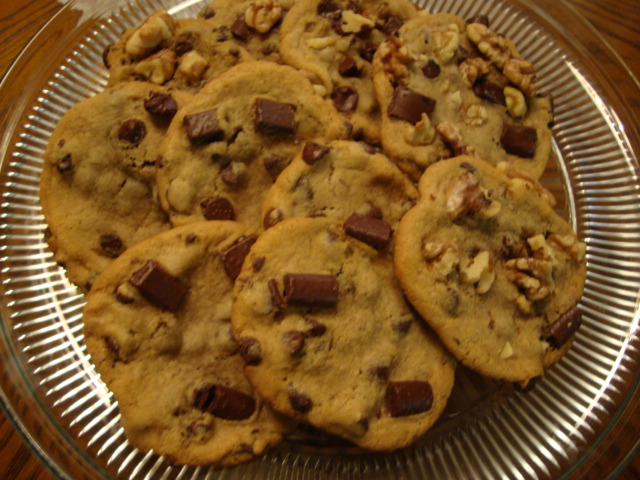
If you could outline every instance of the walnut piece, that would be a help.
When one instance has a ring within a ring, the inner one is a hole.
[[[399,82],[408,76],[408,69],[406,65],[412,60],[401,40],[397,37],[391,36],[388,41],[384,42],[379,46],[378,50],[384,71],[392,82]]]
[[[471,172],[468,172],[458,178],[450,190],[446,206],[448,215],[452,220],[456,220],[466,215],[473,215],[483,219],[488,219],[497,215],[501,211],[501,206],[500,202],[494,201],[487,196],[487,192],[481,188],[477,179]]]
[[[449,122],[441,122],[436,126],[436,130],[443,140],[453,151],[455,155],[469,154],[471,155],[475,152],[466,145],[463,139],[460,131],[457,126]]]
[[[282,8],[277,0],[257,0],[249,6],[245,12],[245,23],[251,28],[260,33],[268,33],[274,25],[279,21],[282,16]]]
[[[319,50],[335,45],[338,39],[334,36],[323,37],[311,38],[307,39],[306,42],[308,47],[315,50]]]
[[[569,252],[572,257],[579,262],[583,260],[586,253],[586,244],[583,242],[579,242],[573,232],[562,236],[552,232],[547,239],[551,245],[557,245],[559,249],[562,249]]]
[[[517,195],[520,191],[524,189],[526,190],[535,189],[539,196],[548,203],[552,207],[556,206],[556,201],[553,195],[537,181],[529,175],[515,168],[506,162],[499,162],[497,168],[505,174],[510,179],[509,184],[509,190]]]
[[[209,65],[206,59],[195,50],[191,50],[182,57],[179,64],[178,71],[185,75],[188,78],[193,81],[200,81]]]
[[[504,360],[508,359],[514,356],[514,351],[512,346],[510,342],[506,341],[502,349],[500,354],[500,358]]]
[[[460,269],[461,278],[463,282],[476,284],[476,292],[480,294],[488,293],[495,279],[495,273],[493,269],[493,261],[489,251],[484,250],[480,252],[474,257],[469,265]]]
[[[133,34],[128,40],[125,46],[126,53],[134,57],[142,57],[149,54],[164,41],[170,40],[173,36],[173,31],[175,24],[172,18],[165,12],[158,12],[147,19]]]
[[[535,74],[533,65],[524,59],[520,59],[512,58],[507,61],[503,70],[504,75],[513,83],[519,87],[530,98],[536,95],[537,91],[535,83]]]
[[[424,113],[422,113],[421,119],[416,125],[410,125],[407,135],[405,139],[410,145],[417,146],[424,146],[433,143],[435,136],[435,130],[428,116]]]
[[[173,78],[176,69],[177,57],[174,51],[169,49],[164,49],[140,62],[134,67],[135,74],[154,84],[161,85],[167,82]]]
[[[441,242],[427,242],[423,244],[422,253],[425,260],[433,264],[435,268],[441,275],[446,277],[450,273],[451,273],[458,264],[459,261],[456,249],[448,245]]]
[[[463,116],[465,123],[471,126],[481,126],[488,122],[488,114],[486,109],[482,106],[478,104],[472,104],[463,109]]]
[[[466,60],[459,65],[460,70],[466,83],[471,86],[475,83],[477,79],[487,74],[490,70],[490,62],[480,57],[474,57]]]
[[[448,25],[447,30],[443,31],[434,31],[431,36],[432,43],[436,57],[440,60],[441,63],[447,63],[452,60],[460,44],[460,31],[458,25],[452,23]]]
[[[505,98],[507,110],[513,118],[521,118],[525,116],[528,109],[526,99],[521,91],[512,87],[506,86],[503,91]]]
[[[362,15],[358,14],[351,10],[342,10],[342,20],[341,27],[342,31],[346,34],[354,33],[356,34],[361,32],[365,28],[369,30],[375,28],[375,22],[372,20]]]

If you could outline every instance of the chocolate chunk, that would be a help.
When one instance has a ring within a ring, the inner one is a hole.
[[[101,234],[99,241],[102,252],[108,257],[113,258],[117,258],[121,254],[124,249],[124,244],[121,238],[117,234],[113,233],[107,234]]]
[[[70,172],[73,168],[73,164],[71,154],[67,154],[61,158],[56,165],[58,172],[62,174]]]
[[[361,73],[354,59],[350,56],[346,56],[340,63],[338,66],[338,71],[341,76],[346,77],[358,77]]]
[[[213,109],[183,116],[183,125],[188,138],[193,145],[201,145],[221,140],[224,138],[224,132],[219,125],[217,115],[217,110]]]
[[[566,311],[554,322],[546,327],[543,337],[553,347],[557,349],[563,346],[578,329],[581,324],[581,312],[577,306],[573,306]]]
[[[107,336],[103,338],[105,339],[104,340],[108,350],[114,358],[116,360],[117,360],[121,357],[119,357],[119,352],[120,348],[119,344],[114,338]]]
[[[222,26],[217,29],[213,31],[218,33],[217,34],[216,41],[221,42],[223,42],[229,40],[229,28],[226,26]]]
[[[348,113],[354,111],[357,107],[359,100],[359,95],[355,90],[347,86],[337,86],[331,94],[331,98],[337,110],[343,113]]]
[[[111,50],[114,45],[110,44],[105,47],[102,53],[102,58],[104,66],[108,69],[110,69],[110,64],[108,58],[109,54]]]
[[[303,148],[302,157],[305,163],[312,165],[322,158],[330,151],[330,147],[316,143],[312,142],[307,142]]]
[[[241,181],[243,176],[242,172],[235,168],[233,163],[228,165],[228,166],[221,170],[220,175],[223,181],[228,185],[232,187],[237,186]]]
[[[466,20],[466,24],[478,23],[488,27],[490,26],[490,22],[488,17],[489,16],[480,14],[481,15],[476,15]]]
[[[496,84],[490,81],[485,78],[481,78],[475,82],[474,87],[474,91],[477,96],[490,102],[501,105],[506,106],[505,95],[504,97],[503,88]]]
[[[378,250],[384,249],[391,241],[392,231],[390,224],[383,220],[367,215],[355,214],[354,212],[347,220],[344,225],[344,229],[347,234],[369,245]]]
[[[295,355],[300,353],[304,347],[305,341],[305,335],[302,331],[291,330],[283,333],[282,337],[282,341],[285,346],[292,355]]]
[[[390,370],[389,366],[376,366],[378,367],[374,367],[369,370],[370,375],[381,380],[387,381],[385,380],[387,380],[389,376]]]
[[[400,381],[398,382],[390,382],[387,387],[385,395],[385,404],[389,414],[393,417],[407,416],[427,411],[431,408],[433,401],[433,394],[431,386],[428,382],[420,381]]]
[[[295,411],[305,414],[309,412],[313,408],[313,403],[311,399],[306,395],[292,388],[289,388],[288,395],[291,406]]]
[[[430,79],[436,78],[440,75],[441,69],[437,62],[431,59],[422,67],[422,72],[425,76]]]
[[[239,347],[239,353],[243,360],[246,365],[257,365],[261,362],[262,358],[261,346],[258,340],[252,337],[240,337],[237,342]]]
[[[393,324],[393,329],[397,332],[402,335],[406,334],[409,330],[413,322],[410,318],[405,320],[401,320]]]
[[[207,412],[217,417],[229,420],[243,420],[249,418],[254,413],[256,406],[256,402],[254,398],[240,391],[221,385],[206,384],[202,387],[194,391],[194,407],[202,411]]]
[[[501,136],[500,142],[504,149],[510,154],[526,158],[533,158],[535,154],[537,143],[537,132],[535,128],[520,125],[510,124],[505,124]]]
[[[339,295],[339,285],[336,277],[332,275],[316,274],[297,274],[289,273],[284,275],[285,304],[306,307],[333,307],[337,304]]]
[[[137,144],[140,141],[146,136],[147,130],[145,124],[140,120],[134,119],[130,119],[123,122],[120,126],[117,134],[119,139],[126,141],[133,144]]]
[[[243,41],[247,41],[251,33],[245,19],[245,15],[242,14],[235,20],[231,26],[231,32],[234,37],[239,40]]]
[[[280,291],[276,280],[272,278],[268,280],[268,286],[271,296],[272,304],[274,308],[278,310],[284,307],[285,301],[283,296]]]
[[[252,270],[256,273],[260,271],[264,265],[265,261],[265,257],[256,257],[252,262]]]
[[[263,161],[264,166],[270,176],[275,179],[290,162],[290,160],[283,156],[272,154],[264,158]]]
[[[205,5],[198,13],[198,18],[202,18],[207,19],[213,18],[215,16],[215,12],[214,8],[210,5]]]
[[[375,45],[370,45],[366,46],[360,50],[360,56],[365,60],[369,62],[372,62],[373,58],[378,47]]]
[[[143,296],[160,307],[173,312],[177,311],[181,303],[187,292],[187,288],[176,278],[170,274],[157,262],[153,260],[147,260],[144,265],[133,274],[129,281],[133,285],[139,289]]]
[[[256,116],[255,120],[256,128],[263,133],[269,134],[282,133],[294,133],[296,125],[295,118],[295,106],[287,103],[277,102],[261,98],[257,98],[255,106],[255,112]]]
[[[178,37],[175,42],[173,49],[178,56],[182,56],[187,53],[193,50],[193,45],[189,39],[185,37]]]
[[[224,268],[226,272],[232,279],[236,279],[239,275],[244,261],[251,247],[256,240],[257,236],[248,236],[240,239],[220,253]]]
[[[387,36],[395,35],[404,23],[402,19],[396,16],[390,16],[385,22],[382,30]]]
[[[175,115],[178,109],[177,103],[171,94],[164,94],[160,92],[152,91],[144,101],[144,107],[150,114],[169,119]]]
[[[201,202],[201,209],[202,207],[204,217],[208,220],[235,220],[235,212],[233,206],[229,200],[224,197],[212,197],[214,198],[209,198]]]
[[[538,381],[542,377],[533,377],[526,381],[522,382],[513,382],[513,386],[516,391],[523,393],[528,393],[534,389]]]
[[[190,233],[185,238],[185,243],[188,244],[193,244],[198,238],[196,234]]]
[[[388,111],[388,115],[397,118],[408,121],[414,125],[420,121],[423,113],[430,115],[435,107],[436,101],[404,86],[400,86],[395,89]]]
[[[331,18],[337,15],[340,15],[342,11],[342,7],[339,4],[332,0],[321,0],[318,4],[316,11],[318,15],[329,18]]]
[[[308,331],[307,329],[305,336],[308,337],[316,337],[321,336],[325,334],[327,329],[326,325],[323,324],[313,319],[305,318],[305,320],[312,326]]]
[[[263,219],[263,224],[265,228],[269,228],[273,226],[282,221],[284,217],[283,213],[280,209],[276,208],[271,208],[265,215]]]

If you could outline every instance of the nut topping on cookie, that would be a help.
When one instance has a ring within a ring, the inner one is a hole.
[[[296,125],[295,120],[295,106],[291,104],[273,101],[262,98],[257,98],[255,106],[255,110],[256,116],[255,120],[256,128],[263,133],[269,134],[282,133],[294,133]]]
[[[397,118],[407,121],[414,125],[420,121],[423,113],[429,115],[432,113],[436,103],[436,101],[404,86],[400,86],[395,89],[388,111],[388,115]]]
[[[470,171],[458,178],[449,192],[449,196],[447,200],[447,212],[451,219],[455,221],[466,215],[475,215],[481,218],[486,219],[494,217],[500,212],[501,206],[500,202],[494,201],[487,197],[485,193],[480,187],[478,180]]]
[[[282,16],[282,9],[277,0],[257,0],[249,6],[245,12],[245,21],[247,25],[262,34],[266,33],[279,21]]]
[[[337,304],[339,295],[339,285],[336,277],[332,275],[318,274],[310,274],[302,273],[300,274],[288,273],[284,275],[284,294],[285,303],[289,305],[308,307],[333,307]]]
[[[547,326],[543,334],[543,338],[547,341],[555,348],[559,348],[567,342],[573,333],[575,333],[581,324],[581,312],[578,307],[574,305],[566,311],[553,323]]]
[[[135,64],[134,71],[137,77],[141,77],[157,85],[161,85],[167,82],[173,78],[176,70],[177,57],[174,51],[169,49],[164,49]]]
[[[307,142],[303,148],[302,157],[303,161],[309,165],[312,165],[322,158],[330,151],[330,147],[328,146],[312,142]]]
[[[137,57],[148,55],[159,45],[164,41],[170,40],[173,36],[172,29],[174,26],[174,20],[165,12],[160,12],[147,19],[137,31],[130,37],[125,46],[126,52],[130,55]]]
[[[386,389],[385,400],[385,405],[390,415],[394,417],[406,416],[421,413],[429,410],[433,403],[433,394],[431,386],[428,382],[420,381],[398,381],[396,382],[390,382]]]
[[[183,125],[187,136],[193,145],[201,145],[221,140],[224,138],[224,132],[218,122],[217,109],[213,109],[183,116]]]
[[[214,198],[209,198],[200,203],[202,208],[204,217],[208,220],[235,220],[235,211],[230,201],[224,197],[212,197]]]
[[[503,91],[507,109],[510,115],[514,118],[521,118],[525,116],[528,109],[526,99],[521,91],[512,87],[506,86]]]
[[[378,250],[384,249],[391,241],[392,231],[391,227],[388,222],[368,215],[364,215],[353,213],[346,221],[344,225],[344,229],[347,234],[369,245]]]
[[[193,405],[200,410],[211,414],[217,417],[229,420],[243,420],[249,418],[254,412],[256,407],[256,403],[254,398],[240,391],[221,385],[206,384],[202,387],[194,391],[194,398]]]
[[[533,158],[535,154],[537,143],[537,132],[535,128],[520,125],[510,124],[505,124],[501,136],[500,142],[504,149],[510,154],[519,156],[525,158]]]
[[[133,274],[129,281],[133,285],[138,288],[144,297],[162,308],[173,312],[177,311],[181,303],[187,292],[187,288],[176,278],[170,274],[157,262],[153,260],[147,260],[144,265]]]
[[[140,120],[134,119],[130,119],[123,122],[120,126],[117,134],[119,139],[126,141],[133,144],[136,144],[142,140],[146,136],[147,132],[146,125]]]
[[[152,91],[144,101],[144,109],[152,115],[170,119],[175,115],[178,109],[177,103],[171,94],[164,94],[160,92]]]
[[[224,250],[220,252],[221,257],[225,271],[232,279],[236,279],[240,273],[244,260],[253,244],[256,240],[257,236],[250,236],[241,238],[232,245]]]

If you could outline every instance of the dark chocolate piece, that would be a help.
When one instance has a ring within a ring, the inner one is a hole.
[[[501,136],[500,142],[504,149],[510,154],[526,158],[533,158],[535,154],[537,143],[537,132],[535,128],[520,125],[510,124],[505,124]]]
[[[488,27],[490,26],[490,22],[488,16],[486,15],[480,14],[472,17],[466,20],[466,24],[478,23]]]
[[[283,296],[280,291],[276,280],[272,278],[268,280],[268,287],[271,295],[272,303],[273,307],[278,310],[284,307],[285,301]]]
[[[307,142],[304,147],[302,154],[303,161],[309,165],[312,165],[322,158],[330,151],[330,147],[316,143],[312,142]]]
[[[220,175],[223,181],[228,185],[232,187],[237,186],[240,182],[243,176],[242,171],[238,171],[238,170],[234,168],[233,164],[229,164],[229,165],[221,170]]]
[[[536,376],[538,377],[533,377],[526,381],[522,382],[513,382],[513,386],[516,391],[523,393],[528,393],[534,389],[537,383],[542,377]]]
[[[359,100],[359,95],[355,90],[347,86],[337,86],[331,94],[331,98],[337,110],[343,113],[348,113],[354,111],[357,107]]]
[[[441,69],[438,63],[431,59],[422,67],[422,72],[427,78],[431,79],[436,78],[440,75]]]
[[[390,372],[390,367],[388,366],[378,366],[370,369],[369,372],[373,377],[386,381],[388,379]]]
[[[267,99],[257,98],[255,106],[255,120],[256,128],[263,133],[270,134],[281,133],[285,133],[289,134],[294,133],[296,125],[295,118],[295,106],[291,104],[273,101]]]
[[[337,304],[339,295],[339,285],[337,279],[334,275],[314,274],[299,274],[289,273],[284,275],[285,304],[306,307],[333,307]]]
[[[219,125],[217,115],[217,110],[213,109],[183,116],[183,125],[187,136],[193,145],[201,145],[221,140],[224,138],[224,132]]]
[[[237,39],[243,41],[247,41],[251,33],[251,32],[246,22],[244,14],[241,14],[233,23],[230,30],[233,36]]]
[[[283,333],[282,337],[282,341],[285,346],[292,355],[296,355],[300,353],[304,347],[305,341],[305,335],[302,331],[291,330]]]
[[[309,338],[314,337],[322,336],[326,333],[327,327],[323,324],[313,319],[305,318],[305,320],[312,326],[308,331],[307,329],[305,336]]]
[[[396,16],[391,16],[386,20],[382,29],[383,33],[389,36],[395,35],[404,23],[402,19]]]
[[[290,387],[288,394],[289,400],[292,408],[296,411],[305,414],[309,412],[313,408],[313,403],[311,399],[306,395]]]
[[[256,402],[254,398],[240,391],[221,385],[206,384],[202,387],[194,391],[194,407],[204,412],[207,412],[217,417],[229,420],[243,420],[249,418],[254,413],[256,406]]]
[[[173,49],[178,57],[182,56],[187,53],[193,50],[193,45],[189,39],[189,38],[183,36],[176,39]]]
[[[56,166],[58,171],[62,174],[70,172],[73,168],[73,164],[71,154],[67,154],[61,158],[58,162]]]
[[[290,159],[280,155],[272,154],[267,156],[263,159],[263,163],[265,168],[270,176],[275,179],[290,162]]]
[[[258,365],[262,359],[262,355],[261,346],[258,340],[252,337],[240,337],[237,342],[239,347],[239,352],[243,360],[246,365]]]
[[[256,240],[256,236],[248,236],[240,239],[220,253],[224,268],[227,274],[234,280],[239,276],[243,263],[251,247]]]
[[[117,134],[119,139],[126,141],[133,144],[137,144],[140,141],[146,136],[147,130],[145,124],[140,120],[134,119],[130,119],[123,122],[120,126]]]
[[[169,119],[175,115],[178,109],[177,103],[172,95],[159,92],[152,91],[144,101],[144,107],[150,114]]]
[[[102,234],[100,237],[100,246],[103,253],[107,256],[111,258],[117,258],[121,254],[124,249],[124,244],[121,238],[117,234],[113,233],[106,234]]]
[[[360,75],[360,71],[354,59],[350,56],[346,56],[340,63],[338,66],[338,71],[341,76],[346,77],[357,77]]]
[[[474,87],[474,91],[477,96],[490,102],[501,105],[506,106],[506,102],[503,90],[503,88],[496,84],[490,81],[485,78],[481,78],[475,82]]]
[[[436,101],[404,86],[400,86],[395,89],[388,111],[388,115],[397,118],[408,121],[414,125],[420,121],[423,113],[430,115],[435,107]]]
[[[161,267],[159,263],[153,260],[147,260],[144,265],[133,274],[129,281],[133,285],[139,289],[143,296],[153,303],[164,309],[174,312],[177,311],[183,299],[187,293],[187,289],[178,279],[174,277]]]
[[[394,323],[393,325],[393,329],[398,333],[402,335],[405,335],[409,330],[413,322],[411,319],[404,319],[406,320],[401,320]]]
[[[113,338],[105,335],[104,340],[108,350],[116,361],[120,359],[119,354],[120,348],[119,343]]]
[[[366,46],[360,50],[360,56],[365,60],[369,62],[372,62],[373,58],[378,47],[375,45],[368,45]]]
[[[252,262],[252,270],[256,273],[260,271],[264,265],[265,261],[265,257],[256,257]]]
[[[407,416],[427,411],[431,408],[433,401],[433,394],[432,389],[429,383],[424,381],[398,381],[396,382],[390,382],[387,387],[385,397],[385,404],[389,414],[393,417]]]
[[[201,208],[202,208],[204,217],[208,220],[235,220],[235,212],[233,206],[229,200],[224,197],[212,197],[214,198],[209,198],[201,202]]]
[[[546,327],[543,337],[553,347],[557,349],[562,347],[578,329],[581,324],[581,318],[582,314],[577,306],[573,306],[566,311],[554,322]]]
[[[344,230],[348,235],[361,241],[369,245],[378,250],[384,249],[391,241],[392,231],[390,224],[387,222],[369,215],[363,215],[353,213],[347,220],[344,225]]]

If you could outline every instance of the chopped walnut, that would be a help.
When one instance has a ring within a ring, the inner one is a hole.
[[[139,62],[134,68],[135,74],[145,79],[154,84],[161,85],[172,79],[176,69],[177,57],[174,51],[169,49],[164,49],[151,56],[144,60]]]
[[[470,154],[469,150],[463,139],[460,131],[457,126],[449,122],[441,122],[436,126],[436,130],[446,144],[453,150],[456,155]]]
[[[513,83],[516,85],[530,98],[536,95],[537,91],[535,83],[535,74],[533,65],[524,59],[520,59],[512,58],[507,61],[503,70],[504,75]]]
[[[552,263],[548,260],[530,257],[520,257],[522,258],[511,259],[506,262],[505,266],[508,268],[517,270],[531,274],[531,275],[548,283],[551,281],[551,276],[553,268]]]
[[[463,101],[462,96],[460,90],[457,90],[451,94],[449,98],[451,103],[455,109],[460,109],[461,106]]]
[[[406,48],[399,38],[392,35],[387,42],[383,42],[379,47],[378,50],[384,70],[387,75],[392,82],[397,82],[407,77],[408,75],[408,70],[407,65],[411,60]]]
[[[328,92],[327,88],[323,85],[317,84],[313,84],[313,87],[315,91],[318,95],[322,97],[326,97]]]
[[[179,64],[178,71],[185,75],[188,79],[195,81],[200,81],[209,65],[206,59],[195,50],[192,50],[182,56]]]
[[[410,126],[405,140],[411,145],[416,146],[422,146],[430,144],[434,141],[436,132],[428,116],[424,113],[422,113],[421,119],[417,124]]]
[[[449,246],[441,242],[427,242],[423,244],[422,251],[423,256],[425,260],[432,261],[440,258],[448,247]]]
[[[260,33],[267,33],[279,21],[282,16],[282,8],[277,0],[257,0],[249,6],[245,12],[245,23],[251,28]]]
[[[441,275],[446,277],[450,273],[452,272],[458,263],[458,255],[456,249],[448,245],[441,242],[428,242],[423,245],[422,252],[424,257],[428,262],[432,262],[435,268]]]
[[[451,23],[453,24],[448,25],[447,30],[443,31],[436,31],[432,32],[431,39],[435,54],[441,63],[446,63],[452,60],[460,44],[460,31],[458,25]]]
[[[521,171],[516,169],[506,162],[499,162],[497,168],[505,174],[510,180],[510,190],[517,192],[522,189],[529,189],[534,188],[540,197],[548,203],[552,207],[556,205],[556,201],[553,195],[537,181],[529,175]]]
[[[447,200],[447,214],[454,220],[458,219],[466,215],[474,215],[480,218],[485,219],[491,218],[497,215],[501,211],[501,206],[500,202],[494,201],[487,196],[487,192],[480,187],[477,179],[470,171],[458,178],[449,192],[449,196]]]
[[[579,242],[572,232],[562,236],[554,233],[550,235],[549,234],[548,243],[558,245],[558,247],[566,251],[576,260],[580,262],[583,260],[586,253],[586,244],[583,242]]]
[[[368,30],[375,28],[375,22],[372,20],[362,15],[358,14],[351,10],[342,10],[342,20],[341,29],[345,34],[354,33],[356,34],[361,32],[364,28]]]
[[[554,252],[553,248],[547,243],[545,238],[543,234],[539,234],[534,236],[527,239],[527,241],[534,253],[534,255],[539,254],[545,259],[550,259],[553,265],[557,263]]]
[[[332,46],[337,42],[338,38],[334,36],[323,37],[311,38],[307,39],[306,42],[308,47],[315,50],[320,50]]]
[[[474,57],[466,60],[459,65],[459,67],[464,79],[470,87],[475,83],[477,79],[488,73],[490,70],[490,62],[479,57]]]
[[[516,299],[516,305],[518,310],[523,314],[528,315],[532,313],[532,305],[530,301],[524,295],[520,294]]]
[[[471,126],[481,126],[488,122],[488,114],[486,109],[482,106],[478,104],[472,104],[463,109],[463,116],[465,123]]]
[[[158,12],[147,19],[133,34],[128,40],[125,46],[126,53],[134,57],[140,57],[148,55],[150,53],[163,42],[171,39],[173,35],[173,31],[175,24],[173,19],[165,12]]]
[[[476,289],[477,293],[483,294],[489,291],[495,279],[495,273],[493,270],[493,262],[489,251],[482,251],[474,257],[469,265],[460,269],[461,278],[463,282],[476,284]]]
[[[521,91],[513,87],[507,86],[503,91],[505,98],[507,110],[513,118],[521,118],[525,116],[528,109],[526,99]]]
[[[502,349],[500,354],[500,358],[504,360],[508,359],[514,356],[514,351],[512,346],[510,342],[506,341]]]

